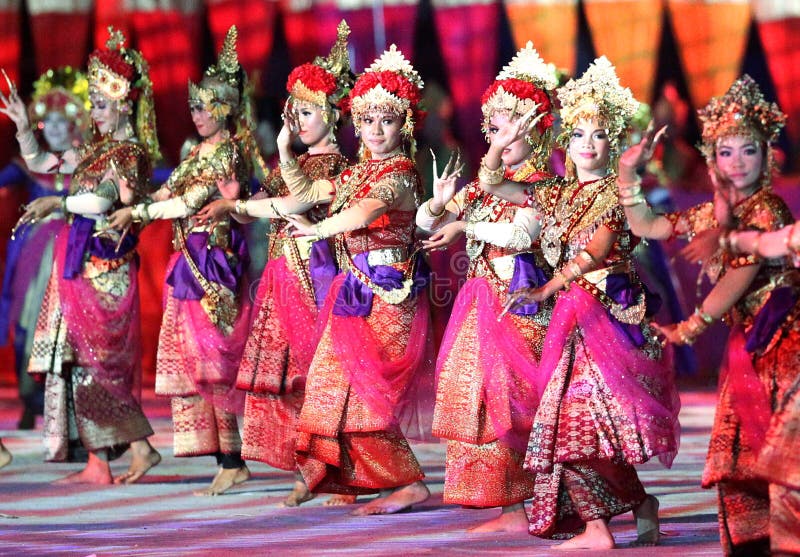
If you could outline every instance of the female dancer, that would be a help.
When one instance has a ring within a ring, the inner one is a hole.
[[[348,494],[390,492],[355,510],[356,515],[394,513],[424,501],[429,495],[421,469],[398,425],[398,414],[417,371],[425,362],[429,320],[424,289],[427,282],[414,256],[414,218],[422,192],[420,178],[409,155],[414,153],[413,131],[420,118],[421,79],[393,44],[356,82],[350,96],[353,117],[362,142],[363,161],[347,169],[337,179],[311,181],[299,167],[289,148],[288,134],[283,135],[279,144],[282,174],[289,189],[301,203],[330,202],[329,217],[315,224],[301,218],[289,219],[300,234],[333,239],[339,266],[344,272],[334,279],[321,314],[325,326],[308,373],[305,401],[298,422],[297,461],[309,490]],[[410,144],[411,154],[404,151],[404,139]]]
[[[523,503],[534,494],[534,476],[522,468],[525,447],[538,397],[534,386],[521,371],[534,368],[539,359],[551,307],[525,306],[498,322],[505,295],[519,288],[541,286],[548,280],[543,269],[549,267],[531,241],[539,235],[540,225],[533,208],[520,206],[481,191],[478,179],[454,194],[454,182],[460,168],[447,167],[440,178],[434,177],[434,196],[417,211],[417,225],[423,229],[437,231],[425,245],[434,249],[466,230],[467,252],[470,257],[467,279],[456,299],[436,364],[438,381],[433,433],[448,440],[443,501],[473,507],[502,506],[502,515],[470,531],[527,531],[528,522]],[[481,166],[481,176],[504,178],[516,183],[529,184],[548,178],[547,165],[553,116],[551,98],[558,81],[553,67],[545,64],[529,42],[511,61],[484,94],[482,99],[483,127],[490,145],[486,164],[499,169],[488,173]],[[532,111],[541,118],[532,133],[502,149],[494,142],[498,129]]]
[[[0,305],[0,343],[4,343],[13,327],[15,357],[19,394],[24,406],[19,429],[32,429],[35,424],[35,416],[43,413],[44,386],[34,381],[27,371],[36,322],[52,266],[55,234],[64,226],[63,216],[58,209],[40,222],[16,228],[8,245]],[[60,154],[83,143],[88,138],[89,114],[88,82],[84,74],[68,67],[47,70],[34,84],[34,89],[28,111],[31,126],[49,152]],[[0,188],[12,185],[24,185],[28,192],[29,201],[48,195],[67,195],[70,176],[62,173],[35,173],[27,170],[23,160],[14,161],[0,172]],[[23,250],[26,255],[24,265],[18,264]]]
[[[253,217],[272,219],[274,232],[270,236],[270,256],[259,283],[249,335],[237,377],[237,387],[247,392],[245,401],[242,454],[244,458],[261,461],[277,468],[297,472],[294,488],[284,501],[285,506],[297,506],[314,497],[303,481],[295,460],[297,420],[303,403],[305,379],[318,340],[314,334],[319,308],[324,300],[332,276],[320,276],[319,263],[331,259],[327,240],[311,241],[313,237],[293,238],[286,229],[286,215],[304,213],[313,224],[323,220],[327,212],[327,204],[317,206],[301,203],[289,194],[281,176],[280,168],[276,168],[265,181],[263,189],[269,197],[240,201],[221,199],[208,205],[197,214],[198,219],[215,219],[233,212],[234,218]],[[282,139],[289,134],[289,144],[298,137],[309,149],[297,159],[302,171],[313,179],[332,179],[347,167],[348,162],[339,149],[336,132],[342,121],[341,103],[352,84],[347,49],[348,27],[343,20],[339,26],[338,39],[329,56],[299,66],[291,72],[287,82],[288,99],[286,110],[292,112],[300,127],[295,131],[286,123],[280,132]],[[354,497],[336,496],[329,504],[354,503]]]
[[[164,312],[160,332],[156,371],[156,394],[172,397],[175,456],[214,455],[220,468],[209,487],[197,495],[217,495],[249,478],[250,473],[241,457],[241,442],[236,415],[242,403],[235,389],[235,378],[246,338],[248,313],[242,279],[247,265],[247,252],[243,237],[227,219],[208,225],[194,222],[192,217],[205,203],[222,195],[232,198],[239,197],[238,184],[246,184],[249,176],[239,144],[227,128],[241,114],[243,77],[235,49],[236,27],[230,27],[217,64],[207,69],[199,85],[189,84],[189,105],[193,121],[202,140],[176,168],[165,183],[148,202],[118,211],[108,220],[113,227],[124,228],[132,221],[146,223],[156,219],[172,219],[175,251],[167,269]]]
[[[690,317],[678,324],[660,328],[669,342],[688,345],[715,320],[725,316],[732,327],[720,381],[718,405],[703,480],[703,487],[718,486],[719,518],[722,543],[727,554],[766,554],[769,550],[769,507],[768,484],[757,476],[756,462],[770,419],[797,374],[797,369],[783,351],[792,349],[793,342],[775,344],[782,336],[773,336],[793,304],[786,301],[792,290],[785,274],[786,262],[783,258],[762,258],[758,256],[735,256],[720,250],[706,261],[704,268],[715,286]],[[635,172],[637,166],[646,161],[655,142],[652,133],[623,156],[620,166],[619,192],[633,232],[645,238],[665,239],[677,235],[693,235],[718,226],[714,213],[730,203],[737,228],[769,231],[785,225],[793,220],[786,204],[769,189],[773,164],[771,147],[786,119],[776,104],[766,102],[756,83],[747,75],[735,82],[724,96],[712,100],[699,114],[703,126],[701,147],[716,187],[714,203],[702,204],[683,213],[664,216],[654,215],[642,198]]]
[[[147,194],[152,161],[158,156],[151,88],[146,62],[136,50],[123,48],[124,38],[120,32],[112,32],[106,49],[97,50],[89,57],[89,95],[92,105],[91,115],[100,137],[81,147],[58,154],[41,151],[30,127],[24,107],[13,85],[9,97],[0,94],[1,111],[15,122],[22,155],[31,171],[72,173],[69,196],[43,196],[30,203],[20,220],[22,224],[38,221],[60,208],[71,224],[57,236],[55,259],[36,328],[29,367],[31,373],[46,373],[45,426],[46,459],[52,461],[75,460],[78,447],[89,451],[86,469],[64,479],[68,482],[112,483],[109,462],[131,445],[133,458],[128,472],[115,480],[133,483],[161,459],[146,439],[153,432],[138,402],[141,367],[139,327],[136,236],[104,230],[105,216],[114,207],[138,202]]]
[[[530,533],[543,537],[578,531],[585,524],[585,530],[557,548],[561,549],[601,549],[615,547],[607,522],[614,516],[632,510],[637,520],[638,543],[650,544],[658,542],[657,499],[646,494],[633,466],[658,455],[668,465],[678,450],[677,418],[679,403],[670,370],[659,361],[660,347],[644,318],[653,311],[646,291],[635,274],[630,256],[634,243],[616,195],[614,167],[624,133],[638,105],[628,89],[622,89],[611,63],[602,56],[577,80],[573,80],[558,90],[564,130],[561,137],[567,150],[569,175],[558,187],[542,190],[534,189],[529,202],[539,206],[545,220],[541,240],[545,257],[557,272],[543,287],[512,295],[506,307],[557,296],[539,367],[539,376],[546,381],[532,429],[525,466],[536,474],[536,493],[530,519]]]

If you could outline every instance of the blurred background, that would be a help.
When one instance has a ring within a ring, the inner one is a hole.
[[[90,51],[105,44],[109,24],[120,29],[149,62],[154,87],[159,134],[167,170],[177,162],[182,143],[194,133],[187,106],[187,81],[199,79],[205,67],[214,62],[227,29],[234,23],[239,29],[238,57],[253,81],[261,145],[266,157],[274,157],[274,139],[285,94],[285,82],[292,67],[328,53],[341,18],[351,26],[350,55],[353,71],[360,72],[391,43],[395,43],[423,76],[428,114],[419,147],[419,166],[429,183],[431,147],[442,161],[457,148],[466,154],[471,178],[486,147],[480,132],[480,96],[504,64],[530,39],[545,61],[555,63],[566,76],[580,75],[597,55],[604,54],[615,64],[621,80],[648,109],[640,119],[643,126],[649,118],[670,126],[669,136],[649,170],[648,188],[651,202],[666,209],[682,209],[711,197],[705,166],[694,146],[700,138],[695,114],[712,96],[721,95],[741,73],[749,73],[760,85],[768,99],[778,102],[789,118],[779,142],[782,173],[774,185],[798,215],[797,173],[800,169],[800,5],[799,0],[393,0],[370,2],[359,0],[0,0],[0,65],[27,97],[36,78],[48,68],[67,65],[83,69]],[[170,252],[170,223],[162,222],[149,227],[142,235],[142,298],[145,347],[145,385],[152,381],[164,266]],[[645,277],[650,275],[668,301],[659,320],[672,321],[695,306],[697,266],[676,258],[677,246],[648,246],[641,251]],[[714,385],[725,330],[721,326],[692,349],[676,355],[680,373],[701,384]],[[0,265],[5,262],[5,243],[25,197],[25,189],[0,187]],[[0,168],[19,155],[11,122],[0,115]],[[14,384],[13,351],[8,344],[0,350],[0,384]],[[457,276],[464,266],[449,260],[453,252],[436,256],[447,280]],[[343,130],[346,154],[356,152],[351,129]],[[445,323],[450,297],[443,294],[437,321]],[[452,292],[456,286],[448,281],[441,291]]]

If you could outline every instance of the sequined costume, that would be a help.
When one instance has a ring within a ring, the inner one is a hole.
[[[707,488],[717,485],[719,494],[719,518],[723,545],[729,553],[738,545],[766,538],[769,531],[769,495],[767,482],[761,479],[755,469],[757,458],[770,415],[776,410],[797,375],[792,356],[797,340],[793,335],[786,336],[782,330],[791,331],[791,321],[776,330],[771,329],[776,335],[770,338],[767,322],[774,319],[777,296],[793,288],[783,259],[764,260],[752,255],[734,256],[720,250],[706,263],[705,268],[714,282],[723,276],[727,270],[760,263],[761,267],[748,289],[729,312],[726,320],[732,329],[720,378],[719,395],[702,485]],[[763,188],[735,206],[733,212],[742,229],[774,230],[792,222],[791,213],[783,200],[768,189]],[[686,236],[717,226],[711,203],[705,203],[681,213],[669,214],[675,235]]]
[[[129,234],[118,247],[119,233],[109,232],[107,236],[92,237],[102,224],[102,215],[97,217],[73,215],[69,226],[65,226],[57,237],[53,267],[36,327],[29,366],[30,373],[46,373],[45,413],[44,434],[47,460],[60,461],[78,458],[74,450],[81,446],[90,452],[107,448],[110,458],[116,458],[131,442],[145,438],[153,433],[138,401],[141,367],[136,241],[135,234]],[[150,172],[149,157],[142,145],[133,141],[116,141],[105,138],[81,148],[80,162],[74,171],[70,189],[70,197],[89,192],[113,203],[112,208],[121,206],[119,190],[113,182],[101,181],[112,163],[126,177],[135,201],[145,196]]]
[[[345,271],[335,278],[320,314],[324,328],[308,373],[305,399],[298,422],[297,461],[308,487],[315,491],[349,494],[373,493],[381,489],[408,485],[424,477],[421,469],[398,425],[401,404],[426,356],[429,322],[426,296],[417,293],[426,283],[419,278],[419,264],[411,255],[414,239],[414,216],[420,201],[421,183],[412,160],[401,153],[382,160],[367,160],[347,169],[333,181],[321,180],[309,182],[296,167],[283,168],[289,190],[302,201],[313,201],[315,196],[328,200],[332,187],[336,192],[329,211],[334,215],[364,199],[379,199],[388,206],[388,210],[365,227],[336,235],[333,240],[339,267]]]
[[[306,376],[316,345],[317,296],[324,301],[324,293],[319,292],[321,285],[315,285],[309,264],[315,245],[306,239],[294,239],[285,230],[285,221],[273,221],[273,231],[269,237],[269,259],[258,284],[249,335],[237,377],[237,386],[246,392],[244,417],[242,454],[244,458],[261,461],[283,470],[294,470],[297,420],[303,403]],[[305,174],[313,179],[333,178],[347,167],[347,160],[340,154],[305,155],[298,156],[298,164]],[[276,168],[267,179],[264,189],[271,198],[287,195],[288,191],[281,177],[280,168]],[[327,214],[326,204],[312,208],[306,215],[313,222],[320,222]]]
[[[635,244],[617,200],[614,174],[585,184],[570,179],[549,190],[543,190],[537,199],[546,220],[541,242],[546,257],[554,266],[579,254],[601,226],[618,234],[616,242],[601,267],[576,279],[568,290],[559,292],[548,331],[539,373],[549,377],[536,414],[524,466],[536,474],[536,493],[530,515],[530,533],[546,537],[575,531],[586,521],[608,518],[629,511],[644,500],[645,492],[633,467],[659,454],[669,462],[677,450],[677,393],[669,370],[659,362],[660,346],[644,319],[647,312],[647,294],[632,268],[631,252]]]
[[[416,222],[424,228],[436,228],[457,218],[482,227],[487,239],[467,239],[467,250],[471,258],[465,281],[456,299],[440,350],[437,365],[438,384],[432,434],[447,440],[446,470],[443,502],[472,506],[509,506],[534,496],[534,476],[521,468],[525,445],[538,398],[534,385],[525,374],[526,370],[534,368],[541,353],[550,307],[539,309],[535,303],[496,322],[506,296],[516,288],[541,286],[547,280],[543,269],[550,269],[530,239],[538,233],[538,223],[532,210],[518,206],[482,191],[475,181],[458,192],[448,204],[445,216],[431,223],[420,223],[426,207],[421,208]],[[507,171],[508,179],[518,182],[535,182],[546,176],[525,164],[519,171]]]

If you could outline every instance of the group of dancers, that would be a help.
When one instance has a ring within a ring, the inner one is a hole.
[[[216,64],[189,91],[189,111],[201,140],[155,192],[148,177],[159,154],[147,61],[117,33],[88,59],[88,94],[96,133],[73,147],[43,149],[13,82],[0,98],[0,111],[15,122],[22,157],[29,170],[70,179],[64,196],[52,191],[28,204],[16,234],[59,220],[50,273],[30,343],[29,373],[45,375],[45,459],[52,461],[87,459],[86,467],[62,482],[134,483],[161,460],[147,439],[153,432],[139,402],[138,231],[156,219],[172,220],[174,252],[167,269],[156,369],[155,394],[171,397],[175,457],[214,455],[220,468],[204,495],[218,495],[251,477],[245,460],[261,461],[296,474],[294,487],[283,504],[296,507],[321,493],[334,494],[327,504],[354,504],[360,495],[379,494],[351,512],[356,515],[397,513],[430,497],[408,437],[446,439],[444,502],[472,508],[502,507],[500,515],[470,531],[526,531],[544,538],[565,539],[560,549],[607,549],[615,546],[609,519],[632,510],[637,523],[637,545],[659,543],[658,500],[640,483],[635,466],[656,457],[669,467],[679,448],[679,403],[672,367],[662,357],[666,343],[689,344],[721,317],[732,327],[703,485],[718,488],[721,540],[727,554],[800,553],[800,401],[797,272],[792,265],[800,237],[787,206],[769,187],[773,167],[772,146],[786,118],[747,75],[700,112],[703,150],[715,188],[713,201],[680,213],[656,216],[646,202],[639,174],[664,133],[649,127],[640,143],[624,148],[638,104],[605,57],[597,58],[583,75],[559,87],[555,70],[528,42],[502,70],[480,99],[488,148],[474,180],[456,190],[464,166],[457,155],[434,173],[430,200],[414,161],[416,132],[423,121],[421,76],[393,45],[356,78],[347,60],[348,27],[343,21],[330,54],[293,69],[287,83],[288,98],[277,140],[280,164],[270,172],[253,144],[245,79],[235,51],[236,29],[231,27]],[[667,239],[686,236],[715,286],[690,317],[674,325],[653,325],[658,301],[636,274],[632,253],[640,238]],[[465,237],[469,265],[437,353],[431,328],[426,251],[445,248]],[[246,278],[248,256],[241,223],[270,219],[269,254],[251,309]],[[340,152],[337,133],[349,117],[360,140],[359,162],[352,164]],[[565,177],[550,172],[551,153],[559,145],[567,153]],[[114,478],[108,463],[131,448],[129,470]],[[260,165],[266,177],[256,194],[249,196],[251,164]],[[308,150],[296,157],[292,146],[298,138]],[[0,467],[12,458],[0,443]]]

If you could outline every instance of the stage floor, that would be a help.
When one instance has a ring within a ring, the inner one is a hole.
[[[15,431],[19,408],[13,389],[0,389],[0,433],[15,460],[0,472],[0,555],[150,556],[173,555],[408,555],[564,555],[548,549],[554,542],[523,534],[466,534],[465,529],[497,515],[498,509],[472,510],[442,504],[444,444],[412,444],[422,464],[433,495],[427,502],[404,514],[375,517],[352,517],[347,514],[353,507],[324,508],[325,495],[296,508],[281,508],[280,503],[291,488],[293,475],[258,463],[249,463],[254,478],[219,497],[196,497],[192,491],[208,486],[216,469],[212,457],[174,459],[168,401],[147,396],[143,405],[156,433],[152,440],[164,459],[138,485],[101,487],[51,485],[52,481],[80,468],[80,464],[47,464],[41,461],[41,430]],[[610,525],[623,555],[652,557],[664,555],[721,555],[717,525],[715,492],[700,489],[700,481],[713,413],[714,393],[693,391],[682,393],[682,439],[680,452],[670,471],[651,463],[639,468],[646,489],[660,499],[664,542],[656,548],[626,548],[635,537],[635,527],[631,513],[615,518]],[[127,455],[112,464],[115,473],[122,473],[128,464]]]

